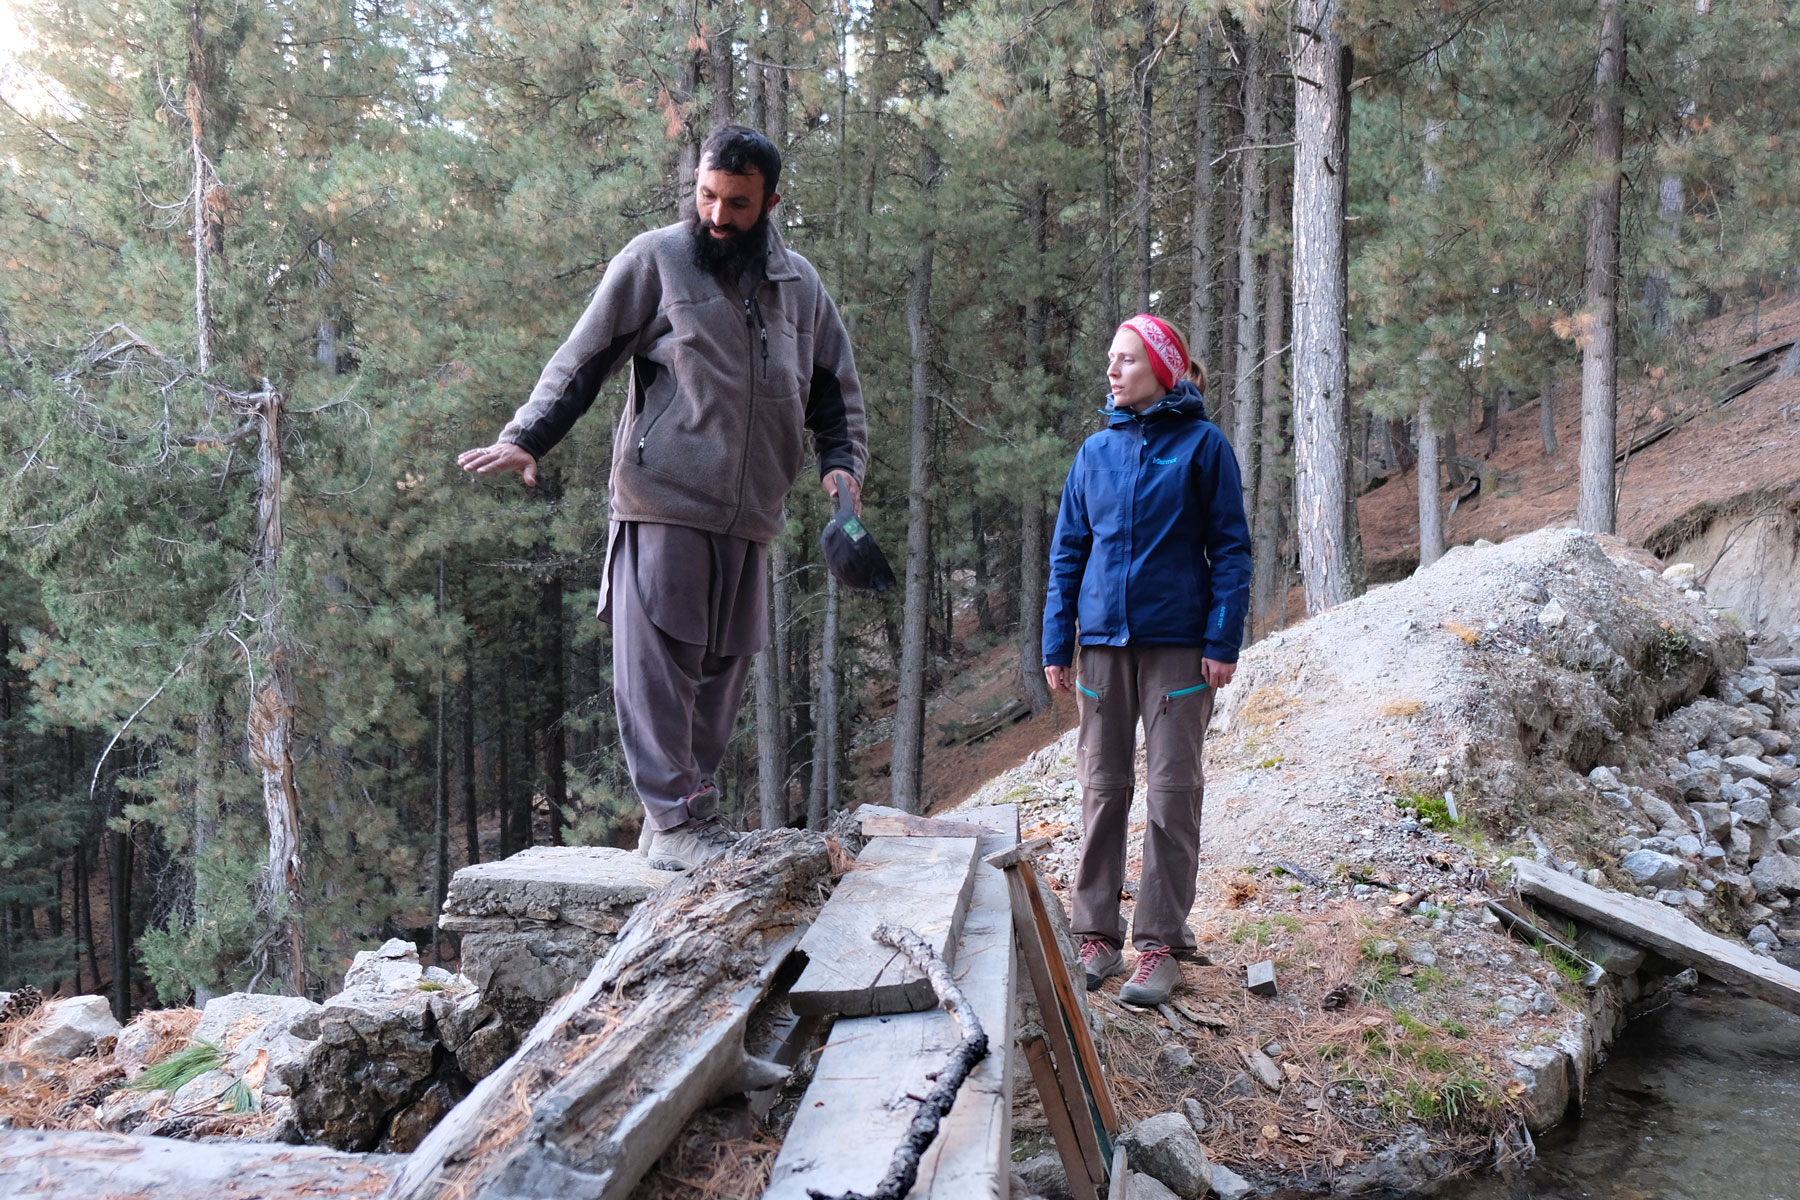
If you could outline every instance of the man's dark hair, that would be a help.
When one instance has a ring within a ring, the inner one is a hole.
[[[732,124],[719,127],[710,133],[701,148],[699,160],[702,166],[741,176],[756,171],[762,175],[765,200],[776,192],[781,170],[781,155],[774,145],[764,134],[745,126]]]

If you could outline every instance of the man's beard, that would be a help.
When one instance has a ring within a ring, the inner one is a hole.
[[[712,235],[713,226],[694,213],[687,220],[696,264],[723,282],[735,284],[747,269],[767,252],[768,215],[766,211],[749,230],[719,238]]]

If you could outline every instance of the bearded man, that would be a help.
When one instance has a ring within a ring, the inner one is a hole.
[[[834,499],[846,488],[858,511],[868,452],[860,384],[846,330],[814,267],[787,247],[769,217],[779,202],[780,154],[763,134],[735,124],[715,130],[703,145],[695,178],[694,209],[681,222],[634,237],[609,263],[588,307],[495,444],[460,454],[459,466],[480,473],[510,471],[534,485],[538,463],[588,409],[608,377],[630,364],[630,394],[614,434],[607,553],[598,613],[612,625],[615,703],[627,768],[645,811],[644,849],[658,865],[685,869],[721,856],[737,838],[718,816],[714,778],[735,723],[752,657],[767,641],[766,547],[783,529],[783,503],[803,465],[805,432],[810,432],[823,488]]]

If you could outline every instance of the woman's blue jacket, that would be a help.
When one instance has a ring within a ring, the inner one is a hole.
[[[1080,645],[1201,645],[1206,657],[1223,662],[1237,661],[1248,600],[1252,557],[1237,458],[1220,429],[1205,418],[1202,395],[1191,382],[1185,381],[1141,414],[1107,407],[1108,426],[1087,438],[1077,452],[1062,495],[1051,551],[1042,640],[1044,665],[1071,665],[1079,627]]]

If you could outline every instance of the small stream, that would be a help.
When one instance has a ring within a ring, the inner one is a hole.
[[[1590,1079],[1585,1115],[1545,1135],[1538,1143],[1539,1162],[1511,1181],[1486,1173],[1449,1185],[1439,1197],[1475,1200],[1800,1200],[1800,1017],[1708,983],[1627,1027],[1603,1068]]]

